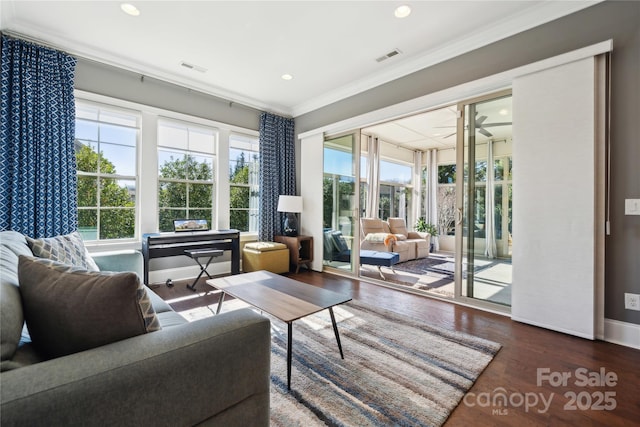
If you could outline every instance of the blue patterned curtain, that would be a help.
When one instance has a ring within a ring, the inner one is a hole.
[[[282,214],[277,212],[277,208],[279,195],[296,195],[295,159],[294,120],[263,112],[260,119],[260,209],[259,238],[263,241],[272,241],[274,236],[283,233]]]
[[[75,114],[73,87],[76,60],[68,54],[2,35],[0,90],[0,230],[14,230],[34,238],[54,236],[71,232],[77,228],[77,197],[76,166],[74,150]]]

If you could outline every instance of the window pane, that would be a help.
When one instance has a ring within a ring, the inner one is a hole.
[[[188,155],[179,153],[162,150],[158,152],[158,158],[159,164],[158,173],[160,178],[177,179],[187,179],[187,171]]]
[[[379,202],[379,218],[386,220],[391,216],[391,202],[393,199],[392,191],[392,187],[388,185],[380,185]]]
[[[503,209],[502,208],[503,205],[502,200],[503,196],[502,194],[503,184],[498,184],[494,186],[495,195],[494,196],[494,203],[495,215],[494,219],[495,227],[495,235],[497,240],[503,239],[502,238]]]
[[[78,179],[78,188],[77,192],[78,198],[78,207],[97,207],[97,177],[79,176]]]
[[[248,151],[230,148],[230,182],[235,183],[249,184],[249,166],[250,162],[255,162],[258,160],[252,157],[258,156]]]
[[[258,231],[259,193],[259,169],[260,165],[259,152],[259,143],[257,138],[252,136],[232,134],[230,137],[229,160],[230,223],[230,227],[243,231],[249,231],[254,232]]]
[[[186,197],[187,193],[186,189],[187,183],[163,182],[159,182],[159,207],[182,208],[186,208],[187,204]]]
[[[476,182],[486,182],[487,166],[487,162],[485,161],[477,161],[475,167],[475,178]]]
[[[78,209],[78,230],[82,236],[84,240],[98,240],[97,227],[97,209]]]
[[[135,206],[135,194],[136,190],[135,185],[135,181],[123,180],[117,180],[109,178],[102,178],[100,181],[100,205],[110,207],[131,207]]]
[[[135,146],[125,146],[106,143],[101,143],[100,147],[104,161],[106,161],[113,165],[113,173],[122,175],[135,176],[136,172],[136,151]]]
[[[328,148],[324,148],[324,171],[331,174],[348,176],[352,176],[352,157],[350,152],[342,151]]]
[[[438,165],[438,184],[450,184],[456,182],[456,164],[450,165]]]
[[[178,219],[186,219],[187,217],[186,209],[159,209],[159,231],[164,232],[169,232],[174,230],[173,225],[173,220]]]
[[[106,239],[131,238],[135,237],[135,209],[100,209],[100,239]]]
[[[240,208],[249,209],[249,198],[250,192],[248,187],[231,186],[230,191],[230,208]]]
[[[188,179],[194,180],[205,181],[213,181],[213,159],[210,157],[198,156],[190,155],[189,172]]]
[[[494,176],[495,180],[503,180],[504,178],[504,159],[497,159],[495,160],[494,161]]]
[[[129,128],[119,126],[104,124],[99,124],[99,134],[101,142],[110,142],[135,147],[137,138],[137,129]]]
[[[412,183],[412,166],[402,165],[397,163],[385,161],[380,161],[380,182],[390,182],[408,184]]]
[[[480,186],[475,186],[475,204],[473,208],[474,210],[474,229],[473,231],[476,238],[485,238],[485,227],[486,209],[486,205],[485,200],[486,190],[484,185]]]
[[[75,138],[77,139],[94,141],[98,141],[98,124],[94,122],[91,122],[83,120],[76,120],[75,125]]]
[[[187,207],[194,208],[192,207],[201,208],[211,208],[213,201],[213,184],[188,184],[189,192],[189,206]]]
[[[126,112],[114,110],[107,106],[76,101],[76,138],[74,146],[78,173],[78,205],[79,229],[87,240],[135,238],[136,223],[137,149],[139,134],[139,115],[134,112]],[[119,175],[126,179],[115,179],[112,175]]]
[[[456,194],[455,187],[447,185],[448,186],[439,186],[437,198],[438,214],[438,234],[443,235],[455,235],[455,216]]]
[[[78,171],[95,173],[98,172],[98,159],[97,144],[84,141],[78,141],[77,139],[75,145],[76,167]]]
[[[249,231],[249,210],[230,210],[230,228],[234,229],[238,229],[240,231]]]
[[[206,219],[210,225],[211,226],[213,225],[212,216],[212,210],[210,209],[189,209],[188,214],[189,218],[202,219]]]

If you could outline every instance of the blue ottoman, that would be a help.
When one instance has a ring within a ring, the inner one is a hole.
[[[360,264],[372,265],[377,266],[380,275],[383,280],[386,280],[382,273],[381,268],[383,266],[390,268],[394,274],[393,266],[399,262],[399,254],[395,252],[386,252],[367,250],[360,250]]]

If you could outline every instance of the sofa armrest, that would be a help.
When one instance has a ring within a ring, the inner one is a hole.
[[[242,309],[132,338],[90,350],[2,373],[1,408],[3,426],[24,425],[194,425],[204,422],[214,425],[230,421],[230,415],[234,425],[269,426],[270,350],[270,321],[249,309]]]
[[[408,233],[408,239],[421,239],[430,240],[430,234],[426,232],[422,232],[410,231]]]
[[[101,252],[91,253],[91,256],[98,266],[101,271],[115,271],[120,272],[129,271],[137,273],[141,279],[143,276],[143,257],[141,252],[136,250],[123,250],[125,251],[107,252]]]

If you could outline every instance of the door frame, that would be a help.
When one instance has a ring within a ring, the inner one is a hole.
[[[510,313],[510,307],[489,301],[463,295],[463,279],[464,237],[470,242],[474,239],[471,227],[467,227],[468,236],[463,236],[465,209],[464,203],[465,197],[465,188],[464,171],[466,150],[465,145],[465,107],[492,100],[512,96],[512,88],[502,90],[463,100],[457,103],[456,167],[457,172],[456,181],[456,199],[455,246],[454,261],[455,265],[454,282],[454,299],[473,306],[477,306],[505,313]],[[468,200],[471,206],[473,201],[475,186],[470,186]],[[471,108],[470,113],[472,120],[469,127],[475,128],[473,121],[475,108]],[[475,141],[473,147],[473,162],[475,165]],[[468,174],[471,178],[472,172],[470,165]],[[472,211],[466,217],[472,219]],[[471,165],[472,158],[468,158]],[[475,256],[472,252],[471,257]]]
[[[354,175],[354,199],[357,206],[351,206],[354,226],[352,229],[352,244],[350,261],[351,263],[349,271],[350,276],[359,277],[359,250],[355,251],[352,249],[355,247],[359,248],[360,236],[360,166],[361,140],[361,129],[339,133],[335,134],[324,134],[323,139],[323,154],[326,141],[347,136],[352,136],[353,143],[351,152],[352,158],[352,168]],[[344,274],[345,271],[323,264],[321,268],[338,274]],[[324,157],[323,155],[322,169],[324,178]]]

